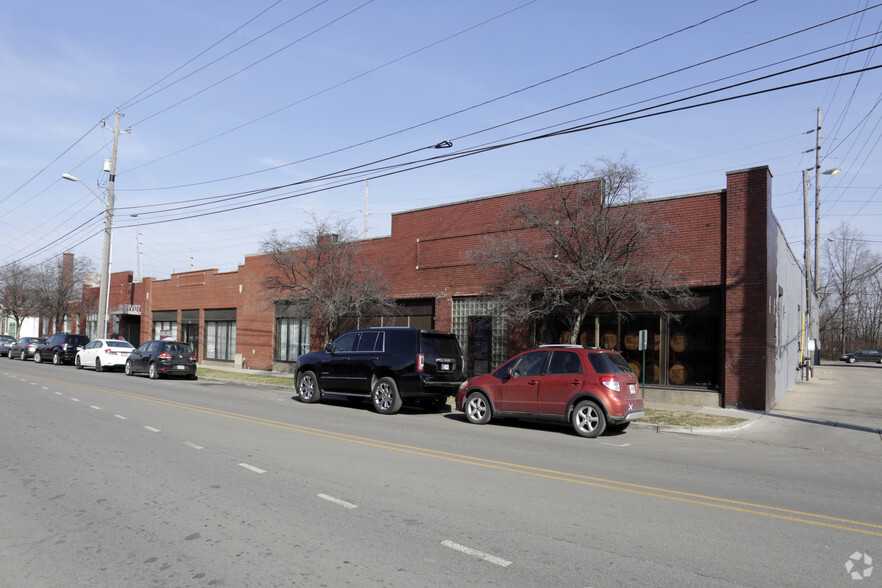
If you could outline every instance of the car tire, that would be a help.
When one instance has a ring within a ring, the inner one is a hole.
[[[625,431],[631,423],[629,422],[623,422],[625,423],[612,424],[608,424],[605,431],[616,433]]]
[[[305,371],[298,374],[296,384],[296,392],[301,401],[305,403],[317,403],[321,398],[322,392],[319,386],[314,372],[310,371]]]
[[[855,357],[851,357],[849,358],[848,359],[848,363],[853,364],[857,361],[856,360]]]
[[[198,380],[198,376],[195,374],[191,374],[187,375],[187,377],[188,380],[194,381]]]
[[[82,365],[80,356],[78,354],[75,358],[75,365],[76,369],[83,369],[84,366]]]
[[[582,437],[591,438],[595,438],[604,432],[606,425],[606,418],[601,408],[594,401],[586,400],[578,403],[571,413],[571,423],[576,433]]]
[[[35,352],[33,359],[35,363],[42,363],[42,357],[40,353]]]
[[[104,371],[104,370],[103,366],[102,366],[99,358],[96,358],[95,365],[95,371],[100,373]]]
[[[153,362],[149,364],[148,371],[148,377],[154,380],[159,379],[160,375],[157,368],[155,363]]]
[[[394,379],[390,377],[382,377],[375,384],[372,391],[371,396],[372,403],[376,412],[386,415],[392,415],[397,413],[400,409],[402,405],[402,400],[398,391],[397,385]]]
[[[130,360],[127,360],[124,367],[124,372],[126,376],[133,376],[134,374],[132,363]]]
[[[22,350],[20,354],[20,360],[22,361],[26,361],[27,357],[27,353],[26,350]]]
[[[466,397],[464,405],[464,410],[467,420],[474,424],[486,424],[491,420],[492,414],[492,410],[488,398],[482,392],[473,392]]]
[[[56,350],[53,354],[52,359],[52,363],[57,366],[62,365],[63,362],[60,355]]]

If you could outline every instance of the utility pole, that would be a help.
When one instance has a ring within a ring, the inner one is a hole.
[[[368,226],[368,180],[365,180],[365,195],[364,216],[363,214],[364,220],[364,227],[363,238],[367,240]]]
[[[803,182],[804,220],[804,249],[805,283],[806,307],[805,317],[803,321],[802,354],[801,358],[803,362],[802,373],[803,379],[808,380],[808,364],[805,363],[810,357],[808,346],[808,341],[812,338],[811,325],[813,300],[812,281],[810,271],[811,260],[810,253],[809,215],[808,192],[808,169],[802,170]]]
[[[118,108],[115,114],[115,118],[111,159],[109,161],[109,179],[107,191],[104,237],[101,266],[102,270],[99,290],[98,325],[98,332],[101,338],[107,338],[107,328],[110,272],[110,253],[113,217],[114,211],[114,194],[115,174],[120,121],[120,113]]]
[[[821,129],[821,107],[818,107],[817,112],[816,145],[815,186],[815,223],[814,246],[814,272],[813,293],[817,295],[818,287],[819,255],[819,251],[820,205],[820,185],[819,181],[821,158],[821,139],[820,135]],[[806,271],[809,271],[807,266]]]

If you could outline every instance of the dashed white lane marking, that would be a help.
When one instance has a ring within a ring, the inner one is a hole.
[[[114,417],[119,419],[122,420],[127,420],[127,417],[120,415],[116,414],[118,415],[114,415]]]
[[[159,429],[149,426],[145,426],[143,427],[149,431],[154,432],[156,433],[161,432]]]
[[[61,395],[64,393],[56,391],[55,394],[57,395]]]
[[[511,562],[498,557],[475,550],[471,548],[461,545],[449,540],[444,540],[442,545],[460,552],[480,558],[499,566],[504,567],[511,565]]]
[[[76,398],[71,397],[70,400],[76,402],[80,402],[80,400]]]
[[[44,387],[41,388],[44,390],[49,390],[49,388],[44,386]]]
[[[244,463],[237,464],[244,468],[254,472],[260,474],[266,473],[266,471],[251,465]]]
[[[190,442],[185,442],[184,444],[192,448],[199,450],[204,449],[204,447],[194,443]]]
[[[352,509],[357,508],[357,505],[353,504],[337,498],[325,494],[319,493],[318,497],[333,503],[344,507],[348,509]]]
[[[90,408],[96,410],[101,410],[101,408],[97,406],[91,405]]]
[[[601,444],[603,445],[615,447],[620,447],[625,448],[623,447],[628,447],[632,444],[628,443],[623,444],[619,444],[607,443],[605,442]]]

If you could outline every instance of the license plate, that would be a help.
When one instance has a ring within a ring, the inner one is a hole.
[[[183,370],[186,369],[186,366],[182,365],[179,365],[175,366],[175,369],[179,370]]]
[[[451,371],[452,369],[452,365],[448,363],[441,363],[439,366],[440,371]]]
[[[635,384],[629,384],[629,393],[633,395],[637,393],[636,386]]]

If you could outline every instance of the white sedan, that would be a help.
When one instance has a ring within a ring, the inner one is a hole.
[[[87,367],[94,367],[97,372],[118,367],[122,368],[134,348],[131,344],[123,340],[101,339],[96,339],[87,344],[78,351],[75,358],[75,365],[78,370]]]

